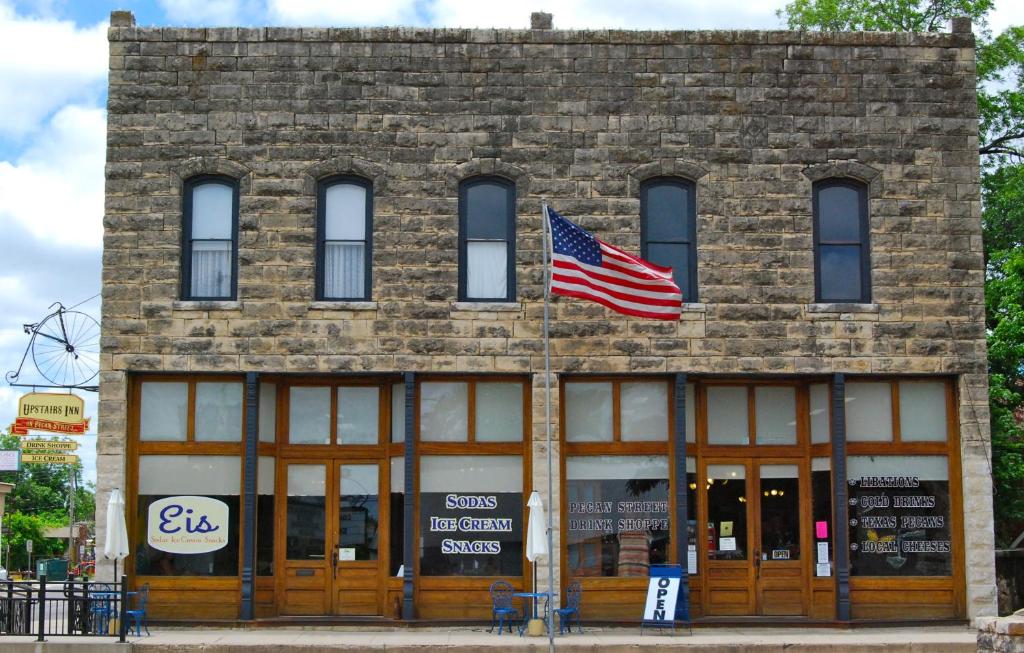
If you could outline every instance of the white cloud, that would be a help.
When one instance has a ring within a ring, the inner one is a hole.
[[[424,22],[416,18],[415,3],[411,0],[334,1],[316,0],[268,0],[268,14],[272,24],[316,26],[368,26],[421,24]]]
[[[33,234],[50,242],[98,249],[102,241],[103,177],[105,146],[105,113],[102,109],[70,105],[60,109],[16,163],[0,161],[0,217],[9,217],[19,222]]]
[[[989,15],[988,20],[988,24],[994,35],[998,34],[1005,30],[1008,26],[1019,26],[1024,25],[1024,4],[1018,0],[997,0],[995,8]]]
[[[22,137],[36,129],[54,110],[71,101],[95,100],[102,94],[108,66],[106,32],[106,24],[80,29],[73,22],[24,17],[16,14],[11,6],[0,0],[0,136]]]
[[[200,25],[205,26],[232,26],[251,22],[242,19],[243,3],[239,0],[159,0],[159,4],[172,24]]]

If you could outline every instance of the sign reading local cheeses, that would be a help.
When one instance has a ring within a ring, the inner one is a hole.
[[[84,402],[82,398],[71,394],[39,393],[28,393],[19,399],[17,416],[10,429],[12,435],[27,435],[30,430],[51,432],[69,435],[81,435],[87,432],[90,420],[84,416]]]
[[[228,542],[229,520],[229,510],[226,503],[212,498],[199,496],[176,496],[155,500],[148,508],[148,518],[147,541],[151,547],[165,552],[191,554],[205,553],[223,548]]]

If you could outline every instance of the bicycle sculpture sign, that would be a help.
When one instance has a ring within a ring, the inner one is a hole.
[[[30,339],[17,370],[6,373],[6,379],[10,385],[23,387],[73,389],[98,391],[98,386],[94,381],[98,374],[100,331],[98,323],[88,314],[66,308],[58,301],[49,308],[56,309],[39,322],[23,325],[23,329]],[[49,383],[18,383],[25,363],[30,354],[36,370]]]

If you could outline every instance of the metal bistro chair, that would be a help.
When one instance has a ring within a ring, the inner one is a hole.
[[[133,596],[134,601],[133,608],[125,611],[126,616],[130,618],[137,637],[141,637],[141,627],[145,628],[147,636],[151,635],[148,629],[147,616],[147,607],[149,591],[149,583],[145,583]]]
[[[554,610],[559,616],[559,634],[563,634],[566,628],[571,635],[571,626],[574,619],[580,633],[583,632],[581,627],[579,610],[581,601],[582,589],[580,582],[576,581],[568,586],[566,590],[566,606]]]
[[[501,580],[493,582],[489,589],[492,605],[492,619],[491,628],[486,632],[492,632],[497,621],[498,627],[498,634],[500,635],[507,621],[509,632],[512,633],[512,623],[520,621],[520,613],[513,605],[513,587],[506,581]]]
[[[89,608],[91,623],[91,631],[95,634],[108,634],[111,621],[116,617],[116,603],[113,597],[116,592],[116,584],[93,583],[89,586]]]

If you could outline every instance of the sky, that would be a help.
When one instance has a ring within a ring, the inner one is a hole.
[[[784,25],[775,12],[786,3],[780,0],[545,0],[530,4],[465,0],[123,0],[0,0],[0,373],[16,370],[29,340],[21,325],[41,320],[57,300],[99,318],[102,230],[107,50],[106,31],[111,9],[132,10],[139,26],[187,25],[192,26],[365,26],[388,25],[528,28],[530,11],[552,12],[555,28],[684,29],[778,29]],[[1011,25],[1024,25],[1024,1],[997,0],[988,25],[996,34]],[[9,425],[17,412],[17,397],[30,390],[0,383],[0,425]],[[80,454],[88,480],[95,480],[95,435],[82,437]],[[19,382],[43,383],[28,358]],[[96,395],[81,393],[95,433]]]

